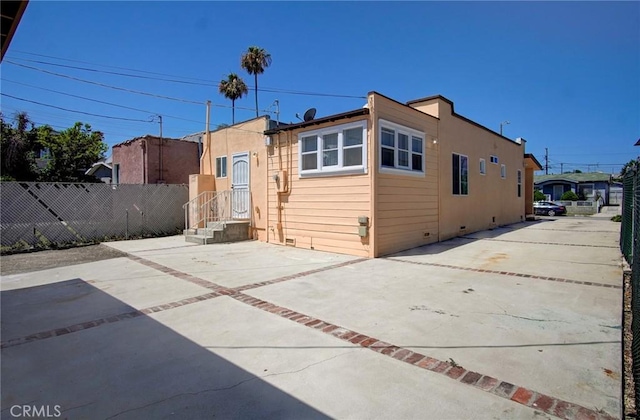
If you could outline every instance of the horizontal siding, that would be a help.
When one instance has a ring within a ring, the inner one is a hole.
[[[421,176],[385,173],[378,173],[376,181],[376,208],[375,223],[376,246],[379,256],[419,246],[437,241],[438,235],[438,196],[439,192],[438,177],[438,151],[433,139],[437,137],[437,119],[411,109],[382,97],[375,96],[375,119],[383,119],[425,133],[425,175]],[[425,237],[426,232],[429,236]]]
[[[377,237],[380,256],[386,255],[397,252],[437,242],[437,235],[432,232],[429,237],[424,238],[422,232],[416,233],[412,235],[400,234],[381,235]]]
[[[298,177],[298,156],[297,131],[291,134],[293,142],[292,146],[283,145],[280,150],[283,155],[279,160],[276,151],[272,159],[268,159],[268,176],[270,180],[268,184],[269,208],[268,212],[269,224],[273,229],[269,235],[269,242],[285,244],[287,239],[294,239],[296,247],[341,253],[366,257],[369,256],[368,237],[363,241],[358,234],[358,216],[370,217],[371,200],[370,195],[370,174],[344,175],[303,178]],[[287,170],[289,191],[278,195],[273,177],[279,170]],[[275,229],[278,219],[282,222],[282,231]],[[290,148],[292,155],[288,155]]]

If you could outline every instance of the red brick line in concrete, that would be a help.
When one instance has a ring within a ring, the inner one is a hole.
[[[96,327],[105,324],[113,323],[139,317],[140,316],[163,311],[211,299],[222,295],[215,292],[210,293],[177,301],[119,314],[86,322],[79,323],[60,328],[40,332],[23,337],[8,340],[0,344],[0,348],[7,348],[67,334]]]
[[[306,271],[262,282],[255,283],[248,285],[238,287],[233,289],[234,291],[239,292],[255,288],[291,280],[298,278],[307,276],[313,274],[347,266],[365,261],[368,259],[366,258],[357,259],[336,264],[311,270]]]
[[[289,280],[332,269],[346,266],[367,260],[365,259],[358,259],[282,277],[267,281],[243,286],[237,289],[223,287],[212,282],[176,270],[137,256],[128,255],[128,258],[154,269],[200,286],[213,290],[214,292],[199,296],[156,306],[81,323],[37,333],[27,336],[13,339],[0,343],[0,348],[6,348],[54,337],[98,326],[104,324],[116,322],[144,315],[175,308],[225,295],[234,294],[241,290],[246,290]]]
[[[394,258],[386,258],[387,260],[392,261],[417,265],[422,265],[466,271],[503,275],[540,280],[559,282],[567,283],[590,286],[594,286],[606,288],[622,289],[622,285],[614,285],[596,282],[581,281],[555,277],[551,277],[534,275],[503,271],[482,269],[458,266],[443,264],[423,262],[413,261]]]
[[[227,295],[233,293],[234,291],[230,289],[211,282],[171,268],[144,258],[129,254],[127,257],[133,261],[134,261],[159,271],[192,283],[202,287],[216,291],[218,293]]]
[[[619,232],[617,232],[598,230],[585,230],[557,229],[546,229],[534,228],[528,227],[527,230],[547,231],[548,232],[561,232],[582,233],[613,233],[615,234]]]
[[[199,278],[138,256],[128,255],[128,258],[132,260],[162,272],[187,281],[202,287],[208,288],[222,294],[228,295],[234,293],[277,283],[291,280],[307,276],[313,274],[330,270],[362,262],[368,259],[362,258],[331,265],[286,276],[281,277],[274,279],[250,284],[234,288],[222,286],[210,281]]]
[[[444,375],[456,381],[479,389],[526,406],[566,420],[611,420],[613,417],[601,411],[597,411],[572,403],[565,401],[476,372],[469,371],[462,367],[418,353],[366,335],[322,320],[299,312],[264,301],[242,293],[238,293],[230,296],[240,302],[298,323],[353,344],[357,345],[414,366]]]
[[[475,240],[492,241],[514,243],[518,243],[538,245],[551,245],[560,246],[583,247],[597,248],[620,249],[616,246],[581,244],[557,243],[549,242],[543,242],[521,241],[512,240],[489,238],[484,238],[468,236],[459,236],[459,238],[470,240]]]

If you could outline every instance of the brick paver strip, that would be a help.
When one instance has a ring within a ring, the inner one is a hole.
[[[452,366],[449,362],[441,361],[330,323],[241,293],[242,291],[289,280],[365,261],[366,258],[358,259],[236,288],[228,288],[137,256],[129,254],[130,259],[162,272],[215,291],[207,294],[103,318],[37,333],[27,336],[8,340],[0,344],[0,348],[6,348],[67,334],[96,327],[100,325],[134,318],[147,314],[160,312],[225,295],[246,304],[323,332],[362,347],[396,359],[401,362],[439,373],[459,382],[494,394],[567,420],[593,419],[598,420],[611,420],[615,418],[600,411],[596,411],[568,402],[551,397],[487,376],[474,372],[469,372],[459,366]],[[391,261],[463,270],[525,277],[529,278],[617,288],[622,287],[612,285],[514,273],[475,269],[441,264],[416,262],[387,258]]]
[[[519,243],[537,245],[553,245],[560,246],[583,247],[597,248],[620,249],[616,246],[599,245],[583,244],[559,243],[551,242],[524,241],[510,240],[505,239],[487,238],[479,238],[468,236],[459,236],[459,238],[464,239],[478,241],[476,240],[489,241],[503,242],[514,243]]]
[[[3,341],[0,345],[2,349],[51,338],[62,335],[70,334],[79,331],[94,328],[101,325],[132,319],[140,316],[163,311],[211,299],[222,295],[215,292],[211,292],[197,297],[184,299],[170,304],[164,304],[110,316],[102,318],[75,324],[69,326],[36,333],[23,337],[16,338]]]
[[[606,288],[622,289],[622,285],[614,285],[602,283],[586,281],[582,281],[560,278],[534,275],[503,271],[483,269],[450,265],[444,264],[404,260],[397,257],[389,257],[385,260],[408,264],[428,266],[451,269],[465,271],[512,276],[533,279],[549,281],[569,283],[590,286],[594,286]]]
[[[613,420],[613,417],[601,411],[597,411],[549,396],[488,376],[484,376],[480,373],[468,371],[460,366],[454,366],[448,362],[439,360],[381,340],[347,328],[338,326],[315,317],[257,299],[248,299],[244,293],[234,293],[231,297],[240,302],[245,303],[258,309],[270,308],[269,312],[298,323],[303,319],[307,320],[303,325],[340,339],[350,344],[356,343],[362,347],[395,359],[400,362],[442,374],[455,381],[493,394],[506,399],[566,420],[594,419],[599,420]]]

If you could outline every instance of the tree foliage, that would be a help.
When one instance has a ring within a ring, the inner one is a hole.
[[[91,125],[76,122],[74,126],[60,132],[56,135],[48,135],[42,136],[41,141],[42,146],[49,150],[50,159],[43,173],[45,180],[53,182],[79,182],[96,181],[86,176],[85,172],[95,162],[104,158],[108,148],[104,141],[104,134],[99,131],[92,131]]]
[[[575,192],[571,191],[566,191],[561,197],[560,201],[579,201],[579,197],[578,196]]]
[[[72,127],[57,133],[48,125],[36,127],[26,113],[17,113],[12,122],[5,121],[4,117],[0,114],[1,136],[1,172],[2,180],[68,182],[97,182],[95,178],[86,176],[85,171],[94,163],[103,159],[108,148],[104,141],[103,133],[91,129],[91,125],[78,122]],[[39,159],[42,152],[44,159]]]
[[[620,177],[624,177],[625,173],[630,170],[638,169],[640,166],[640,157],[637,158],[639,159],[631,159],[629,162],[625,163],[620,172]]]
[[[14,116],[13,121],[6,121],[3,115],[0,115],[1,145],[1,171],[0,175],[2,180],[33,181],[37,180],[38,176],[38,169],[36,163],[36,158],[41,147],[38,141],[38,130],[30,119],[26,113],[18,113]]]
[[[241,56],[241,67],[247,71],[250,75],[254,75],[255,102],[256,110],[256,117],[259,117],[258,96],[258,74],[264,73],[264,70],[271,65],[272,61],[271,55],[264,49],[256,46],[250,46],[246,52]]]
[[[230,73],[227,77],[227,79],[223,79],[219,84],[219,92],[232,101],[232,124],[235,124],[235,100],[240,99],[244,95],[248,93],[248,89],[246,85],[242,79],[238,75],[234,73]]]
[[[546,199],[546,197],[544,193],[540,190],[535,190],[534,193],[534,201],[545,201]]]

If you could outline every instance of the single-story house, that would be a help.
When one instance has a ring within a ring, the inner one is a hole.
[[[604,201],[604,205],[617,204],[619,203],[611,203],[610,196],[613,187],[613,193],[618,185],[614,182],[611,174],[600,172],[590,172],[588,173],[570,173],[551,175],[538,175],[534,177],[534,187],[542,192],[552,201],[559,201],[565,192],[572,191],[584,200],[591,201],[595,200],[600,196]]]
[[[533,172],[542,168],[534,156],[525,153],[525,139],[512,140],[456,113],[452,101],[439,95],[401,103],[376,92],[369,92],[365,106],[351,111],[292,124],[275,124],[266,115],[205,134],[200,173],[190,177],[190,198],[194,200],[212,191],[246,191],[249,198],[234,203],[233,217],[249,220],[252,237],[266,242],[373,258],[470,233],[522,221],[533,212]]]
[[[88,176],[92,176],[100,181],[108,184],[111,183],[112,175],[112,157],[110,156],[93,164],[84,174]]]
[[[197,142],[170,138],[161,138],[151,135],[145,135],[112,146],[112,184],[189,184],[189,174],[199,173],[199,147]]]

